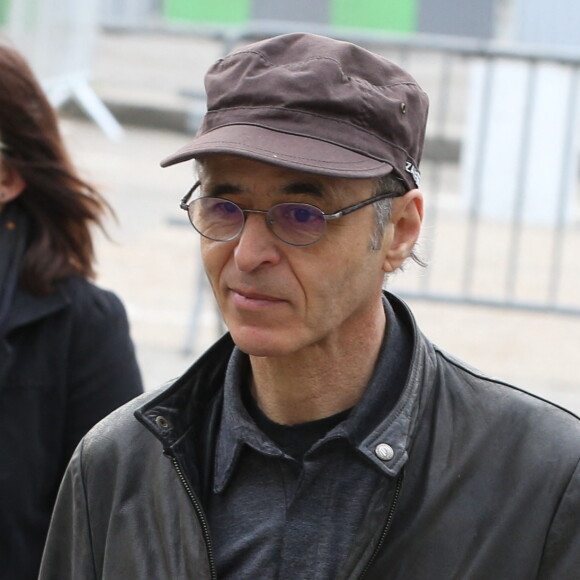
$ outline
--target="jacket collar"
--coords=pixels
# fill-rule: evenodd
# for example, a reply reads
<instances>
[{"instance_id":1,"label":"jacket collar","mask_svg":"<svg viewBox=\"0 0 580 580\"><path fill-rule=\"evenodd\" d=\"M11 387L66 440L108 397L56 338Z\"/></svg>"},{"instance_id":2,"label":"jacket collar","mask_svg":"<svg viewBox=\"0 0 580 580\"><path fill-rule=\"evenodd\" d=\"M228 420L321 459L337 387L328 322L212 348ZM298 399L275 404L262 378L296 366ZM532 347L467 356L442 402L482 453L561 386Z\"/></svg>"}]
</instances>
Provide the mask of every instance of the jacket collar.
<instances>
[{"instance_id":1,"label":"jacket collar","mask_svg":"<svg viewBox=\"0 0 580 580\"><path fill-rule=\"evenodd\" d=\"M135 417L147 427L160 441L166 450L179 443L195 425L195 421L203 421L209 409L215 402L221 392L228 362L235 345L228 333L220 339L178 379L168 387L161 391L135 411Z\"/></svg>"},{"instance_id":2,"label":"jacket collar","mask_svg":"<svg viewBox=\"0 0 580 580\"><path fill-rule=\"evenodd\" d=\"M431 388L434 364L429 364L428 358L433 357L433 353L427 341L417 327L414 317L406 304L401 300L388 292L388 299L398 319L405 319L412 333L413 339L412 355L408 369L405 385L397 401L392 409L371 433L366 436L359 448L371 462L391 476L397 476L408 459L409 450L416 427L422 399L427 395Z\"/></svg>"},{"instance_id":3,"label":"jacket collar","mask_svg":"<svg viewBox=\"0 0 580 580\"><path fill-rule=\"evenodd\" d=\"M22 290L17 290L14 295L9 316L4 329L4 335L6 335L12 330L26 325L46 317L66 307L71 301L63 291L56 291L44 296L35 296Z\"/></svg>"},{"instance_id":4,"label":"jacket collar","mask_svg":"<svg viewBox=\"0 0 580 580\"><path fill-rule=\"evenodd\" d=\"M44 318L66 307L69 302L68 296L61 292L54 292L48 295L39 297L25 292L17 288L13 297L10 307L9 314L1 331L0 338L0 378L5 377L5 374L10 366L14 350L9 338L9 333L16 329L27 325L31 323Z\"/></svg>"}]
</instances>

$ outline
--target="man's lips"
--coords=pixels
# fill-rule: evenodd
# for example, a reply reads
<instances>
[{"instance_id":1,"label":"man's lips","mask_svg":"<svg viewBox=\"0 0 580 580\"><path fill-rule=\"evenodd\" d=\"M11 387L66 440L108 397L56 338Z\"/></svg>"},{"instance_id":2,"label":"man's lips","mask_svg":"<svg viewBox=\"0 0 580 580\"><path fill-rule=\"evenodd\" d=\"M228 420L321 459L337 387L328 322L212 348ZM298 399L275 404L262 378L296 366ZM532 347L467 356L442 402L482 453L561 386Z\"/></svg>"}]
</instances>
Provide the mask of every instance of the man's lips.
<instances>
[{"instance_id":1,"label":"man's lips","mask_svg":"<svg viewBox=\"0 0 580 580\"><path fill-rule=\"evenodd\" d=\"M230 288L232 300L236 306L243 307L265 307L283 303L287 301L285 299L275 296L254 291L235 288Z\"/></svg>"}]
</instances>

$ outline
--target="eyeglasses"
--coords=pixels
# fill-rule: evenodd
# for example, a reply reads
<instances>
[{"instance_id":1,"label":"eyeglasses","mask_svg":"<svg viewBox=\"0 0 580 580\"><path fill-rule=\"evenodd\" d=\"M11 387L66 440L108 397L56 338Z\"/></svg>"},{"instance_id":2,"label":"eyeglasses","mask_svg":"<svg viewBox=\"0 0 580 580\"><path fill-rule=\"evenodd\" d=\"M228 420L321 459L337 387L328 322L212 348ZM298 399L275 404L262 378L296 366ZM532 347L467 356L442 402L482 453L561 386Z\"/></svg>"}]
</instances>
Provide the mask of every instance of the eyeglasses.
<instances>
[{"instance_id":1,"label":"eyeglasses","mask_svg":"<svg viewBox=\"0 0 580 580\"><path fill-rule=\"evenodd\" d=\"M247 214L263 214L272 233L283 242L293 246L308 246L320 241L326 230L326 222L337 219L383 199L400 196L398 193L384 193L344 208L332 214L326 214L318 207L305 203L283 203L275 205L268 210L260 210L242 209L234 202L218 197L200 197L188 202L200 184L198 180L180 202L181 209L186 210L191 224L198 233L210 240L224 242L235 240L243 231Z\"/></svg>"}]
</instances>

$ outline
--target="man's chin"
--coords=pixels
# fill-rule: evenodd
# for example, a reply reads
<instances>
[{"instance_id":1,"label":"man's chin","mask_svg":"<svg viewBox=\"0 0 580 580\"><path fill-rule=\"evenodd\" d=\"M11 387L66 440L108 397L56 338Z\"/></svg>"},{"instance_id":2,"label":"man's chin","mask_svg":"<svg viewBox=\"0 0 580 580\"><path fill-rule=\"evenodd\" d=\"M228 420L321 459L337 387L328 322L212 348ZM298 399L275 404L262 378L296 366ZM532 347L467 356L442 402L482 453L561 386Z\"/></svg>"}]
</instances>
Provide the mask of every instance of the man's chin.
<instances>
[{"instance_id":1,"label":"man's chin","mask_svg":"<svg viewBox=\"0 0 580 580\"><path fill-rule=\"evenodd\" d=\"M243 329L234 329L229 331L237 347L243 352L254 357L278 357L290 355L296 350L296 346L287 338L288 331L280 331L257 329L254 328L250 329L247 328Z\"/></svg>"}]
</instances>

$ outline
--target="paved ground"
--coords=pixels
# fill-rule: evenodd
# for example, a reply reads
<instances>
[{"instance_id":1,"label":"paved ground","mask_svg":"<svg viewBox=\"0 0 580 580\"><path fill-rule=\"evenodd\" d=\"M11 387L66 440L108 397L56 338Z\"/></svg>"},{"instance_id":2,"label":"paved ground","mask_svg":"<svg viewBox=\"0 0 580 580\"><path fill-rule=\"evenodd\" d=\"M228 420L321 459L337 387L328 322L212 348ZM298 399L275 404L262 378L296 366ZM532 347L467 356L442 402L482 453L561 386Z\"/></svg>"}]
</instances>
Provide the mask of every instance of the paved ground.
<instances>
[{"instance_id":1,"label":"paved ground","mask_svg":"<svg viewBox=\"0 0 580 580\"><path fill-rule=\"evenodd\" d=\"M128 307L134 337L147 388L151 388L177 376L184 371L198 353L216 337L217 326L211 297L205 295L203 316L196 329L195 338L185 344L191 312L196 296L198 265L196 233L191 230L178 206L179 200L191 184L191 168L185 165L161 170L159 160L183 144L188 137L180 131L127 126L124 138L117 142L110 141L91 122L66 116L63 120L63 129L75 160L85 176L97 184L110 201L120 221L108 224L112 240L98 237L99 283L116 291ZM486 372L504 378L580 413L580 383L575 363L580 349L580 318L546 314L414 301L409 301L424 332L442 347ZM131 39L120 35L101 39L97 47L94 86L101 97L151 113L159 112L159 125L175 128L170 121L184 115L185 103L178 91L198 78L217 54L211 45L196 51L182 38L169 43L158 37ZM163 50L170 52L171 58L160 59ZM184 346L194 350L184 355Z\"/></svg>"}]
</instances>

